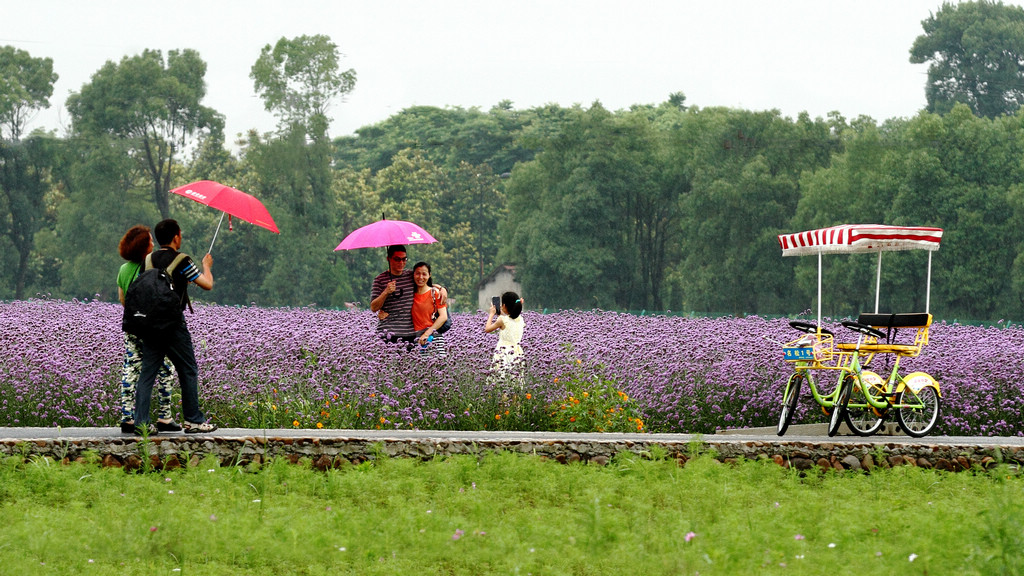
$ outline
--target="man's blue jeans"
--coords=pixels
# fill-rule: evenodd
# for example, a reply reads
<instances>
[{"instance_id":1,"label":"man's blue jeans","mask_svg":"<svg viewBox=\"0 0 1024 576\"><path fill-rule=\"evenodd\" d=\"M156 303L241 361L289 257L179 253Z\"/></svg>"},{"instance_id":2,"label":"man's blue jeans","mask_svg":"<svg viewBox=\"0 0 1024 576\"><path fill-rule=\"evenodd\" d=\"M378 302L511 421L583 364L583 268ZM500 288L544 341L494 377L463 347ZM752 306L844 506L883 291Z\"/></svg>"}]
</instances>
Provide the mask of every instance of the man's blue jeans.
<instances>
[{"instance_id":1,"label":"man's blue jeans","mask_svg":"<svg viewBox=\"0 0 1024 576\"><path fill-rule=\"evenodd\" d=\"M175 327L153 336L143 338L142 364L139 378L136 388L136 426L142 426L149 423L152 391L157 373L162 365L165 356L172 362L178 374L182 398L182 410L184 419L191 423L203 423L206 419L199 406L198 389L198 369L191 336L184 319Z\"/></svg>"}]
</instances>

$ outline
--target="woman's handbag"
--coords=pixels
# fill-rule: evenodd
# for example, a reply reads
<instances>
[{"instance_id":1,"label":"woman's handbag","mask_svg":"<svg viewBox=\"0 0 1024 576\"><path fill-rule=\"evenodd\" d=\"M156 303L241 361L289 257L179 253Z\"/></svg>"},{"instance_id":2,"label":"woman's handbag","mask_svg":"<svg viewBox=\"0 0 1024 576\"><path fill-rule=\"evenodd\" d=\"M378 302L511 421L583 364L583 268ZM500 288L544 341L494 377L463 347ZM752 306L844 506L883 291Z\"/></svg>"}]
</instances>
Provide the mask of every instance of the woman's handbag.
<instances>
[{"instance_id":1,"label":"woman's handbag","mask_svg":"<svg viewBox=\"0 0 1024 576\"><path fill-rule=\"evenodd\" d=\"M443 325L436 330L436 333L443 334L451 328L452 322L452 316L449 308L447 318ZM439 291L435 291L432 295L432 299L434 306L434 313L431 318L434 322L438 318L439 312L437 306L437 299L439 295Z\"/></svg>"}]
</instances>

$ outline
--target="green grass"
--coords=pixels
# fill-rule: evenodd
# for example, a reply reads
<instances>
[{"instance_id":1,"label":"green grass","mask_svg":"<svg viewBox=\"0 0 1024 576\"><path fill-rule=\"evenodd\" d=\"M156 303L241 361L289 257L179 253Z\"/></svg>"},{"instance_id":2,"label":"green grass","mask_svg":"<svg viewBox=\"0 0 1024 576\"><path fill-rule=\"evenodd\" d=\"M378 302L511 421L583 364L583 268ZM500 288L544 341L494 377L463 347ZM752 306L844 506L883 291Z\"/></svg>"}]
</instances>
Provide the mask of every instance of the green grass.
<instances>
[{"instance_id":1,"label":"green grass","mask_svg":"<svg viewBox=\"0 0 1024 576\"><path fill-rule=\"evenodd\" d=\"M1019 574L1024 568L1024 482L1010 469L958 474L906 468L860 473L813 472L807 476L765 462L721 463L708 456L697 457L681 468L674 461L623 454L604 467L590 464L562 465L530 456L501 453L480 457L454 457L424 462L408 459L383 459L324 473L278 461L262 469L218 466L211 458L198 466L166 472L132 473L91 464L59 465L47 460L10 458L0 462L0 574L254 574L468 574L667 575L688 574Z\"/></svg>"}]
</instances>

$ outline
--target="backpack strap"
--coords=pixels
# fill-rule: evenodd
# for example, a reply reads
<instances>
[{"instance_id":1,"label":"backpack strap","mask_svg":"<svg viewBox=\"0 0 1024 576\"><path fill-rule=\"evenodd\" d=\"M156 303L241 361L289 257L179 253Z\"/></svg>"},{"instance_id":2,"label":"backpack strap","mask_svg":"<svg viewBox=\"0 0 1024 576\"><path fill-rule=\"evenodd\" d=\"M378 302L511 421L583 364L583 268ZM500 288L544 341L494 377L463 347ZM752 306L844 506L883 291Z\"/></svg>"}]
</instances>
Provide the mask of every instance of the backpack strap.
<instances>
[{"instance_id":1,"label":"backpack strap","mask_svg":"<svg viewBox=\"0 0 1024 576\"><path fill-rule=\"evenodd\" d=\"M142 272L144 267L144 263L138 263L134 274L131 280L128 284L130 286L134 281L138 279Z\"/></svg>"},{"instance_id":2,"label":"backpack strap","mask_svg":"<svg viewBox=\"0 0 1024 576\"><path fill-rule=\"evenodd\" d=\"M172 262L165 268L165 270L169 276L173 274L173 272L177 267L187 256L185 253L181 253L179 252Z\"/></svg>"},{"instance_id":3,"label":"backpack strap","mask_svg":"<svg viewBox=\"0 0 1024 576\"><path fill-rule=\"evenodd\" d=\"M164 269L170 278L171 277L173 283L173 273L177 266L188 256L184 253L179 252L172 262ZM191 314L195 314L191 304L191 299L187 297L187 282L186 287L181 296L182 300L186 300L186 304Z\"/></svg>"},{"instance_id":4,"label":"backpack strap","mask_svg":"<svg viewBox=\"0 0 1024 576\"><path fill-rule=\"evenodd\" d=\"M170 276L177 267L187 256L185 253L179 252L169 265L163 270ZM152 261L152 252L147 255L141 270L144 270L154 268Z\"/></svg>"}]
</instances>

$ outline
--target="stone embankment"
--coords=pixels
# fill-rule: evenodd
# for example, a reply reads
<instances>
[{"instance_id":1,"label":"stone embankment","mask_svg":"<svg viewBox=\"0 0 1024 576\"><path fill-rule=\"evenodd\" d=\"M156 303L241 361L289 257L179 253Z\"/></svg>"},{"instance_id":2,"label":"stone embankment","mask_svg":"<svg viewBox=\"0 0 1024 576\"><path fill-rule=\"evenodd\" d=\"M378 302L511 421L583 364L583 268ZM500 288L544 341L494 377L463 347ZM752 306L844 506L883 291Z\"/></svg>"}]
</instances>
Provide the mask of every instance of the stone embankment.
<instances>
[{"instance_id":1,"label":"stone embankment","mask_svg":"<svg viewBox=\"0 0 1024 576\"><path fill-rule=\"evenodd\" d=\"M0 430L0 455L19 456L28 459L43 457L58 461L97 460L108 466L139 468L147 457L152 468L171 468L197 464L209 456L228 466L258 464L273 458L284 458L295 463L306 461L322 471L385 457L428 459L453 455L480 455L494 451L507 451L534 455L562 463L586 462L604 466L617 454L624 451L672 458L683 464L697 454L711 454L720 461L768 460L784 467L798 469L872 470L877 467L913 466L951 471L991 468L1003 462L1019 468L1024 462L1024 445L1019 439L927 438L917 440L906 438L799 437L791 439L765 436L720 435L499 433L341 431L223 430L210 435L162 435L147 439L120 435L112 429L77 429L73 432L55 429L45 433L11 433L14 429Z\"/></svg>"}]
</instances>

